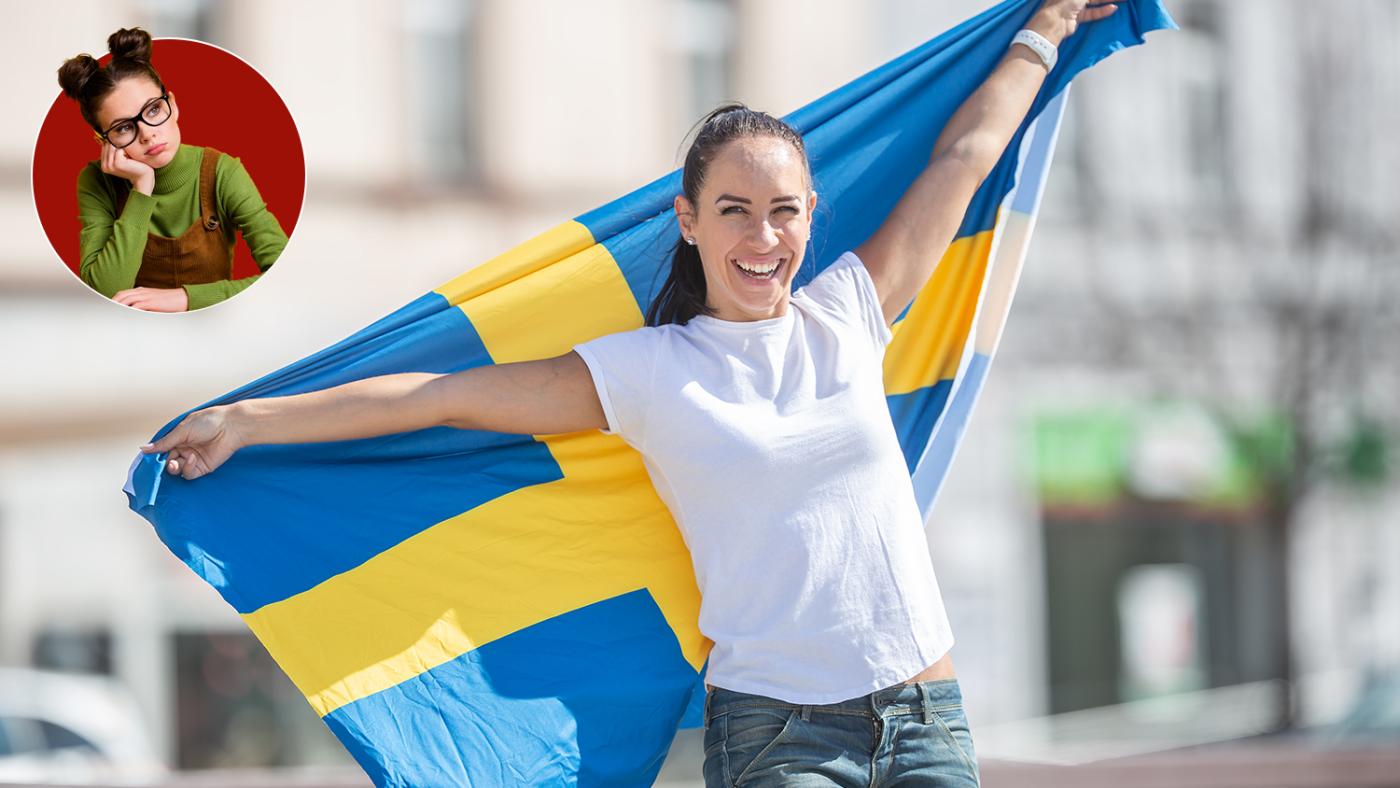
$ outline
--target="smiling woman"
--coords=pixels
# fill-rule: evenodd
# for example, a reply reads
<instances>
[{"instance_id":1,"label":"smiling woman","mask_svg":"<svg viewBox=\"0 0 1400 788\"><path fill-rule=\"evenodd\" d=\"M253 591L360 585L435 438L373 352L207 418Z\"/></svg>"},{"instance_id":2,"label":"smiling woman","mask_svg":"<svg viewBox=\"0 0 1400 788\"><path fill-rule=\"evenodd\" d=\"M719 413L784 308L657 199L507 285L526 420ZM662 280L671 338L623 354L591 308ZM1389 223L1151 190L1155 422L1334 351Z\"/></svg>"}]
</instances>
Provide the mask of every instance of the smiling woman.
<instances>
[{"instance_id":1,"label":"smiling woman","mask_svg":"<svg viewBox=\"0 0 1400 788\"><path fill-rule=\"evenodd\" d=\"M100 158L85 165L78 175L77 194L81 224L79 277L92 288L119 303L144 311L167 312L192 311L224 300L250 286L277 258L288 241L285 231L267 207L242 162L211 148L182 144L179 102L151 64L152 39L143 29L120 29L107 39L112 60L105 66L86 53L67 60L57 72L63 92L75 101L101 147ZM232 279L235 237L241 231L260 273Z\"/></svg>"}]
</instances>

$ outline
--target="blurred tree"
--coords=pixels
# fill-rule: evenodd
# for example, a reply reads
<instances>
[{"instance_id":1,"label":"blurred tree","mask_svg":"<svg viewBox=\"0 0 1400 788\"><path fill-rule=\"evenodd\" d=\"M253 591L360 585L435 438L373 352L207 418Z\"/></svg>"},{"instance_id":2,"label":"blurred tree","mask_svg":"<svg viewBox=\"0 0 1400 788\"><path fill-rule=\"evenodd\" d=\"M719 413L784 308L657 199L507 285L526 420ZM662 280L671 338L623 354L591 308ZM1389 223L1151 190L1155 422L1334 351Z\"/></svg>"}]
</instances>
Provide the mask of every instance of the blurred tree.
<instances>
[{"instance_id":1,"label":"blurred tree","mask_svg":"<svg viewBox=\"0 0 1400 788\"><path fill-rule=\"evenodd\" d=\"M1281 686L1279 729L1298 720L1293 604L1287 567L1302 504L1329 477L1378 483L1386 474L1386 436L1400 434L1400 355L1392 349L1400 328L1400 157L1393 135L1400 124L1400 61L1393 56L1393 38L1400 29L1400 2L1363 0L1328 7L1325 21L1304 0L1184 0L1171 6L1184 30L1156 40L1152 58L1134 60L1136 69L1087 82L1073 97L1069 189L1075 254L1087 271L1063 296L1078 299L1083 322L1066 321L1064 302L1053 301L1058 315L1032 319L1038 328L1059 321L1074 335L1052 332L1031 340L1039 357L1099 367L1137 378L1146 391L1208 405L1253 471L1271 568L1270 651Z\"/></svg>"}]
</instances>

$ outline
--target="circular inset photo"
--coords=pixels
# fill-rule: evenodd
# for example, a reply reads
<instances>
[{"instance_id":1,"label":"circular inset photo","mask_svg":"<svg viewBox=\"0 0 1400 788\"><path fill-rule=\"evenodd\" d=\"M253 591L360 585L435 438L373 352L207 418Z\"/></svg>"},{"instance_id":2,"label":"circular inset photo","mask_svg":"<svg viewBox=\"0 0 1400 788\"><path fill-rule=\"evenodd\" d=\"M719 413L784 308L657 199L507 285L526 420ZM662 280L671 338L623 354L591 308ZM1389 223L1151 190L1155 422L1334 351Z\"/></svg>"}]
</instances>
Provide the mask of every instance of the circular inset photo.
<instances>
[{"instance_id":1,"label":"circular inset photo","mask_svg":"<svg viewBox=\"0 0 1400 788\"><path fill-rule=\"evenodd\" d=\"M203 42L184 39L154 39L140 27L112 32L106 56L80 54L57 65L59 93L40 128L33 158L32 183L39 218L57 255L81 282L112 301L143 312L185 312L220 303L252 286L279 258L302 210L306 169L300 139L292 116L272 86L251 66L230 52Z\"/></svg>"}]
</instances>

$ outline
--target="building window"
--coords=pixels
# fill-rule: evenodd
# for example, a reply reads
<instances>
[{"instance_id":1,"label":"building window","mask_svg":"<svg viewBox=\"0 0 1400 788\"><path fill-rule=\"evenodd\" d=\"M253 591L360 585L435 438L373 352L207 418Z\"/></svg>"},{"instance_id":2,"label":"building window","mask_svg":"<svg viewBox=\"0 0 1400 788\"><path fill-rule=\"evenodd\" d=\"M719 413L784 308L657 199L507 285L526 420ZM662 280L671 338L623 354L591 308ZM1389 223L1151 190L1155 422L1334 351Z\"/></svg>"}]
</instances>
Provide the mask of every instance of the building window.
<instances>
[{"instance_id":1,"label":"building window","mask_svg":"<svg viewBox=\"0 0 1400 788\"><path fill-rule=\"evenodd\" d=\"M104 628L80 629L46 628L39 632L32 644L31 661L34 667L51 670L112 675L112 637L110 632Z\"/></svg>"},{"instance_id":2,"label":"building window","mask_svg":"<svg viewBox=\"0 0 1400 788\"><path fill-rule=\"evenodd\" d=\"M404 127L417 130L417 139L421 157L416 163L423 180L439 186L474 182L480 175L475 52L474 39L478 6L469 0L413 0L404 4L406 94L402 104L407 115Z\"/></svg>"},{"instance_id":3,"label":"building window","mask_svg":"<svg viewBox=\"0 0 1400 788\"><path fill-rule=\"evenodd\" d=\"M289 767L319 765L348 765L352 759L274 660L250 632L199 632L172 632L176 713L175 765L180 769Z\"/></svg>"},{"instance_id":4,"label":"building window","mask_svg":"<svg viewBox=\"0 0 1400 788\"><path fill-rule=\"evenodd\" d=\"M733 96L733 76L731 67L736 39L735 13L730 0L675 0L675 20L670 39L673 51L680 64L682 99L675 104L677 115L675 126L678 130L676 138L682 137L701 117Z\"/></svg>"},{"instance_id":5,"label":"building window","mask_svg":"<svg viewBox=\"0 0 1400 788\"><path fill-rule=\"evenodd\" d=\"M149 21L149 30L153 37L168 37L189 38L224 46L223 31L217 23L220 0L142 0L138 6L139 10L144 12L141 16Z\"/></svg>"},{"instance_id":6,"label":"building window","mask_svg":"<svg viewBox=\"0 0 1400 788\"><path fill-rule=\"evenodd\" d=\"M1218 210L1225 196L1228 163L1226 153L1226 87L1222 25L1218 4L1197 1L1181 5L1178 19L1188 55L1180 64L1181 104L1184 123L1182 139L1187 147L1184 153L1190 177L1188 185L1195 197L1192 201L1213 214Z\"/></svg>"}]
</instances>

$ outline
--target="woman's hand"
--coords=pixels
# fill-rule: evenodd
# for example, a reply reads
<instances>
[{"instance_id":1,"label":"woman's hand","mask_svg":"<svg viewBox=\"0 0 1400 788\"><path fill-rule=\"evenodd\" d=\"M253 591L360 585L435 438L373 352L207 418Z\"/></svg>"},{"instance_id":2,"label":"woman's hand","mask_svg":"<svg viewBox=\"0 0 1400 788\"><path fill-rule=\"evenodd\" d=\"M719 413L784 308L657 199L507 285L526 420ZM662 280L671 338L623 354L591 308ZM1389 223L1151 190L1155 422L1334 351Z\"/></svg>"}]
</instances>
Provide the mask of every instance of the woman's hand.
<instances>
[{"instance_id":1,"label":"woman's hand","mask_svg":"<svg viewBox=\"0 0 1400 788\"><path fill-rule=\"evenodd\" d=\"M216 406L190 414L165 436L159 440L141 447L141 451L147 454L168 452L165 469L168 473L188 479L194 479L213 471L244 445L235 410L227 406Z\"/></svg>"},{"instance_id":2,"label":"woman's hand","mask_svg":"<svg viewBox=\"0 0 1400 788\"><path fill-rule=\"evenodd\" d=\"M1078 24L1106 18L1117 10L1117 5L1109 0L1046 0L1027 25L1028 28L1044 36L1057 46L1077 29Z\"/></svg>"},{"instance_id":3,"label":"woman's hand","mask_svg":"<svg viewBox=\"0 0 1400 788\"><path fill-rule=\"evenodd\" d=\"M153 192L155 176L154 169L145 163L129 158L124 149L115 147L105 140L102 145L101 168L103 172L130 181L133 189L149 196Z\"/></svg>"},{"instance_id":4,"label":"woman's hand","mask_svg":"<svg viewBox=\"0 0 1400 788\"><path fill-rule=\"evenodd\" d=\"M928 167L914 181L876 232L855 250L874 282L886 323L891 325L922 289L961 225L971 198L1002 155L1044 83L1047 72L1041 59L1023 46L1011 46L991 74L951 117L936 140ZM1081 24L1103 19L1115 13L1117 6L1106 0L1045 0L1026 25L1057 46Z\"/></svg>"},{"instance_id":5,"label":"woman's hand","mask_svg":"<svg viewBox=\"0 0 1400 788\"><path fill-rule=\"evenodd\" d=\"M138 287L119 291L111 298L118 303L145 311L160 312L183 312L188 310L188 293L182 288L165 289L161 288Z\"/></svg>"}]
</instances>

